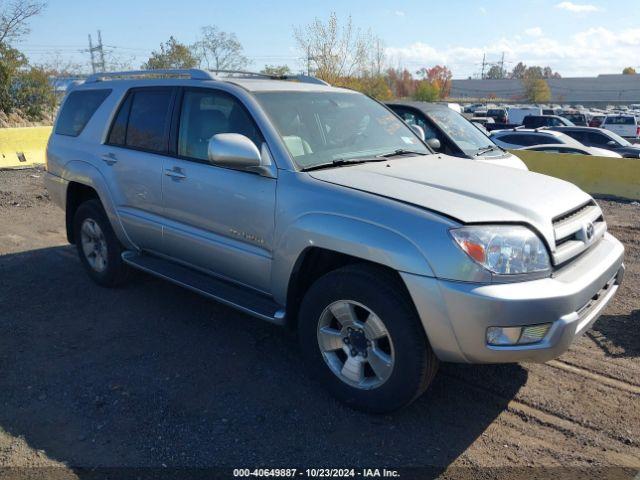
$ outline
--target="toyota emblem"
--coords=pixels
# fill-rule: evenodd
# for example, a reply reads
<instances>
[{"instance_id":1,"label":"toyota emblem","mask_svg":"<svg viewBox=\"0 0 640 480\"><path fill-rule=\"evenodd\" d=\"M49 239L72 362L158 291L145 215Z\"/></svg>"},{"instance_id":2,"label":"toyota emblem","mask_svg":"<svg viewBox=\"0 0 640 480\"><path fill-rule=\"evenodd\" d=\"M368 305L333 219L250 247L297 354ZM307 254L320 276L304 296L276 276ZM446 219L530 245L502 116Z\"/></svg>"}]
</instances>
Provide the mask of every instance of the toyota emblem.
<instances>
[{"instance_id":1,"label":"toyota emblem","mask_svg":"<svg viewBox=\"0 0 640 480\"><path fill-rule=\"evenodd\" d=\"M593 223L589 223L586 227L586 234L587 240L591 240L593 238L595 230L594 227Z\"/></svg>"}]
</instances>

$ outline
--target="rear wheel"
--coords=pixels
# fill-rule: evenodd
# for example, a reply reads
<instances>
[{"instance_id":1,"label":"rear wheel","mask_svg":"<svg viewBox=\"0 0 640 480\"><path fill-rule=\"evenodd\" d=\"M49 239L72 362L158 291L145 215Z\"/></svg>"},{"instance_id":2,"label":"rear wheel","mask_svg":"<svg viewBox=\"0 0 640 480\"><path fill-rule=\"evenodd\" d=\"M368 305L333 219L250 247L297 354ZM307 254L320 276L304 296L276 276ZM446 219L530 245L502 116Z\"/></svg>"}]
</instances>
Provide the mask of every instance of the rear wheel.
<instances>
[{"instance_id":1,"label":"rear wheel","mask_svg":"<svg viewBox=\"0 0 640 480\"><path fill-rule=\"evenodd\" d=\"M352 407L369 412L386 412L395 410L410 403L424 392L436 373L438 362L430 346L411 300L397 277L383 268L367 265L352 265L328 273L313 284L305 295L300 309L299 338L304 358L310 370L335 397Z\"/></svg>"},{"instance_id":2,"label":"rear wheel","mask_svg":"<svg viewBox=\"0 0 640 480\"><path fill-rule=\"evenodd\" d=\"M74 217L74 236L78 252L82 263L93 280L102 286L113 287L123 283L128 275L129 269L120 256L123 250L113 230L101 204L98 200L88 200L79 206Z\"/></svg>"}]
</instances>

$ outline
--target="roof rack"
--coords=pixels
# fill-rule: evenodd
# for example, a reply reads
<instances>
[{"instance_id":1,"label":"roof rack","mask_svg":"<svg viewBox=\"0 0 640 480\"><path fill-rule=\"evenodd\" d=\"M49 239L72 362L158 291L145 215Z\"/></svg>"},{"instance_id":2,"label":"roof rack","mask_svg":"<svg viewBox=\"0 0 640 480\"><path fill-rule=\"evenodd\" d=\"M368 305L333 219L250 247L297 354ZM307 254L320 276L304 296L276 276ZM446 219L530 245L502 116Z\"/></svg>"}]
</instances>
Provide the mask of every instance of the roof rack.
<instances>
[{"instance_id":1,"label":"roof rack","mask_svg":"<svg viewBox=\"0 0 640 480\"><path fill-rule=\"evenodd\" d=\"M180 77L186 77L192 80L213 80L223 78L227 78L235 75L239 77L257 77L267 79L278 80L295 81L329 86L328 83L318 78L306 75L275 75L239 70L218 70L210 71L199 69L159 69L155 70L145 70L95 73L86 78L85 83L93 83L111 79L137 77L171 76Z\"/></svg>"},{"instance_id":2,"label":"roof rack","mask_svg":"<svg viewBox=\"0 0 640 480\"><path fill-rule=\"evenodd\" d=\"M134 77L155 76L173 76L188 77L193 80L210 80L214 79L210 72L199 69L158 69L156 70L143 70L131 71L109 72L101 72L90 75L85 81L85 83L93 83L108 79Z\"/></svg>"}]
</instances>

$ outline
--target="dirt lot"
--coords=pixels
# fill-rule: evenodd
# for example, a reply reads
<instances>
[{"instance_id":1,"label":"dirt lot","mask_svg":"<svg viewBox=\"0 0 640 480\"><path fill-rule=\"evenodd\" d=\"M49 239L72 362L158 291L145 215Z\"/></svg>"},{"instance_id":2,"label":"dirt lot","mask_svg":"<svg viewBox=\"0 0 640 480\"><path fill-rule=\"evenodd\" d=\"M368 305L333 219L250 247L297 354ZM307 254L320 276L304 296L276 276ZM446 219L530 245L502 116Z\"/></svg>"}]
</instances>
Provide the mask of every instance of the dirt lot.
<instances>
[{"instance_id":1,"label":"dirt lot","mask_svg":"<svg viewBox=\"0 0 640 480\"><path fill-rule=\"evenodd\" d=\"M11 470L75 478L76 467L205 467L214 466L385 467L428 466L445 476L493 477L560 476L576 473L576 478L634 478L640 465L640 205L602 200L611 232L626 244L626 281L602 318L560 359L544 364L489 366L443 365L430 391L409 408L390 416L369 416L342 407L303 374L294 335L141 273L125 288L110 290L95 286L82 270L74 248L65 244L63 213L51 204L42 185L41 170L0 171L0 467L62 467L55 470Z\"/></svg>"}]
</instances>

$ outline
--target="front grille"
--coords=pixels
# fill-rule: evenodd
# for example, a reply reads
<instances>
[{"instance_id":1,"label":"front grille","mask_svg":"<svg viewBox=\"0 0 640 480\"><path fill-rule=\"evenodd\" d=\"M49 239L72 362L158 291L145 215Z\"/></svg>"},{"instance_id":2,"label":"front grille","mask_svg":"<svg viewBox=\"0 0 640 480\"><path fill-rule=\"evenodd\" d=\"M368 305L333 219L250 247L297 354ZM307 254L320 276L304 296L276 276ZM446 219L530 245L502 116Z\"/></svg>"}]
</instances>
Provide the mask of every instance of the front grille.
<instances>
[{"instance_id":1,"label":"front grille","mask_svg":"<svg viewBox=\"0 0 640 480\"><path fill-rule=\"evenodd\" d=\"M553 225L555 241L555 249L553 253L553 259L554 265L559 266L565 264L585 251L603 237L607 227L600 208L593 200L589 202L560 215L553 220Z\"/></svg>"}]
</instances>

